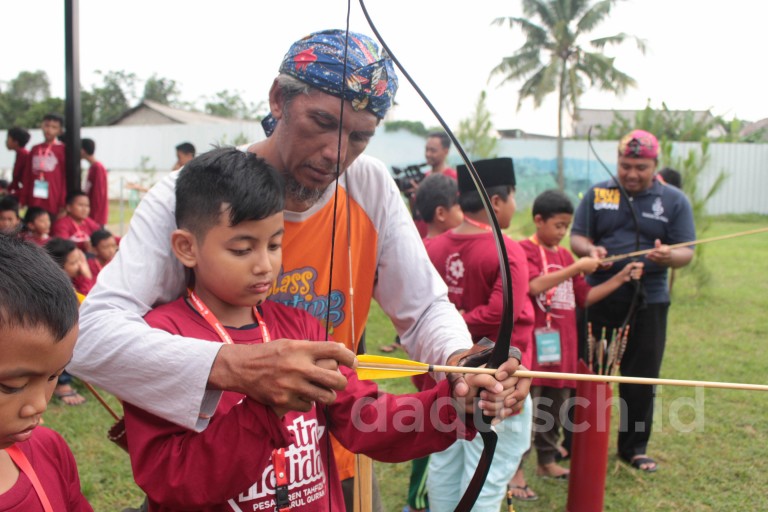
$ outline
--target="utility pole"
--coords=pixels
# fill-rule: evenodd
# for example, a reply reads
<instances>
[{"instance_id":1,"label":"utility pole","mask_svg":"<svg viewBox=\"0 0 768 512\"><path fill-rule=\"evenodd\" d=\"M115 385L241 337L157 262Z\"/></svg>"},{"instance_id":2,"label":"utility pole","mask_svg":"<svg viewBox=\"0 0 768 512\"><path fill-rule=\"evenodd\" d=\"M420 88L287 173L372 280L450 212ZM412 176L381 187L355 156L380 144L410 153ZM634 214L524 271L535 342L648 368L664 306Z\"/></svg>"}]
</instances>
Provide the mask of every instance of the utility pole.
<instances>
[{"instance_id":1,"label":"utility pole","mask_svg":"<svg viewBox=\"0 0 768 512\"><path fill-rule=\"evenodd\" d=\"M66 181L68 193L81 188L80 151L81 147L81 101L80 78L79 39L79 0L64 0L65 8L65 97L65 109Z\"/></svg>"}]
</instances>

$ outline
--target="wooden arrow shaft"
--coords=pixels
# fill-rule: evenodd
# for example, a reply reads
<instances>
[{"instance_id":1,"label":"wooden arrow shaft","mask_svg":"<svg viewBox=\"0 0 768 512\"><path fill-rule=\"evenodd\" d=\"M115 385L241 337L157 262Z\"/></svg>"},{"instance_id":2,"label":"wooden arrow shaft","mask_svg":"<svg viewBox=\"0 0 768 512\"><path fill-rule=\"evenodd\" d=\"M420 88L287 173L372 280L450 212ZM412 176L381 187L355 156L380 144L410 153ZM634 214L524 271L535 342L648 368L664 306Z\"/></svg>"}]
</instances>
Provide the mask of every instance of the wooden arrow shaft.
<instances>
[{"instance_id":1,"label":"wooden arrow shaft","mask_svg":"<svg viewBox=\"0 0 768 512\"><path fill-rule=\"evenodd\" d=\"M614 382L626 384L661 385L712 388L761 391L768 391L768 385L706 381L620 376L568 373L550 372L523 370L519 370L515 373L516 377L601 382ZM423 373L435 371L433 372L473 374L495 374L497 370L488 368L478 368L437 365L421 365L417 366L405 364L397 364L393 365L380 363L371 364L365 363L359 363L358 367L362 368L385 371L398 372L412 374L419 371Z\"/></svg>"},{"instance_id":2,"label":"wooden arrow shaft","mask_svg":"<svg viewBox=\"0 0 768 512\"><path fill-rule=\"evenodd\" d=\"M712 242L730 239L764 232L768 232L768 227L746 231L697 240L675 244L668 246L672 249L677 248L688 247L702 244ZM657 249L651 247L650 249L640 250L623 254L610 256L600 260L600 263L609 263L625 259L648 254Z\"/></svg>"}]
</instances>

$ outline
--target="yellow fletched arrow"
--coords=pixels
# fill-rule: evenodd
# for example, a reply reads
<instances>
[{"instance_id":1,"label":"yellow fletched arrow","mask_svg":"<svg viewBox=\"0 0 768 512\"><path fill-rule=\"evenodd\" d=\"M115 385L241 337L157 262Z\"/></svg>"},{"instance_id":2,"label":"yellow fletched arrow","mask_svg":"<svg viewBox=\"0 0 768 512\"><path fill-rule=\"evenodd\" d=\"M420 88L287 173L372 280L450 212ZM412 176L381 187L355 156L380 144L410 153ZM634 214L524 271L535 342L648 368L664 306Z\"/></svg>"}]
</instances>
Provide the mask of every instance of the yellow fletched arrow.
<instances>
[{"instance_id":1,"label":"yellow fletched arrow","mask_svg":"<svg viewBox=\"0 0 768 512\"><path fill-rule=\"evenodd\" d=\"M358 364L357 373L359 379L363 380L399 378L433 372L472 374L495 374L497 370L486 368L461 367L440 365L433 365L385 356L367 355L357 355ZM662 385L762 391L768 391L768 385L704 381L618 376L518 370L514 375L521 378L563 379L568 380L600 382L614 382L631 384Z\"/></svg>"}]
</instances>

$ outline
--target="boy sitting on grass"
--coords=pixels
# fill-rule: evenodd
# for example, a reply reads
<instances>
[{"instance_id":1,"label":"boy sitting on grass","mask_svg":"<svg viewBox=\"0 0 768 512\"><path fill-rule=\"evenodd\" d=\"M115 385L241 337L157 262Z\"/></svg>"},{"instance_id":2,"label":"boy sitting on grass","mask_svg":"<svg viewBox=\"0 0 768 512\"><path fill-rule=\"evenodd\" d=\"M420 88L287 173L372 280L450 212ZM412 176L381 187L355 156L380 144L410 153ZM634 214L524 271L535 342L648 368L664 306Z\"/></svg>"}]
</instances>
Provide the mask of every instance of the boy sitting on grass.
<instances>
[{"instance_id":1,"label":"boy sitting on grass","mask_svg":"<svg viewBox=\"0 0 768 512\"><path fill-rule=\"evenodd\" d=\"M48 510L75 512L93 511L81 491L78 473L73 455L61 436L55 432L39 425L56 386L57 380L70 360L77 337L78 303L69 280L43 250L31 244L0 235L0 472L0 510L11 512L34 512Z\"/></svg>"},{"instance_id":2,"label":"boy sitting on grass","mask_svg":"<svg viewBox=\"0 0 768 512\"><path fill-rule=\"evenodd\" d=\"M344 501L328 434L332 434L347 448L386 462L401 462L446 448L458 438L473 438L474 428L463 426L465 401L460 399L460 408L438 406L461 394L445 380L429 391L399 397L381 393L375 384L359 381L353 371L329 359L326 366L339 369L348 384L330 406L318 408L309 396L303 413L268 407L238 392L223 392L205 431L193 432L125 403L126 429L135 481L148 495L149 510L254 510L343 511ZM216 149L189 162L180 173L176 187L176 218L178 229L171 235L172 252L191 273L187 295L153 310L144 317L149 325L174 334L221 343L269 343L272 339L326 340L325 328L307 312L267 300L282 262L284 187L280 174L253 154L231 149ZM486 379L468 379L471 384L501 391L501 384L485 374ZM479 402L488 415L499 407ZM341 362L354 366L354 355Z\"/></svg>"}]
</instances>

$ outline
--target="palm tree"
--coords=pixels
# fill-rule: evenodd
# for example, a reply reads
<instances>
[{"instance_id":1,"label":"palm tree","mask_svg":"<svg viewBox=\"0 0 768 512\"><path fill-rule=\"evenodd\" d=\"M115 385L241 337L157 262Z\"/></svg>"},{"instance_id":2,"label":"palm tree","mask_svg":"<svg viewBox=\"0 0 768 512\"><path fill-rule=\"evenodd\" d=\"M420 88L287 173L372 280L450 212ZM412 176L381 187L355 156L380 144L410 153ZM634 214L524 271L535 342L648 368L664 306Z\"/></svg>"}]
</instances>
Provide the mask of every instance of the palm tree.
<instances>
[{"instance_id":1,"label":"palm tree","mask_svg":"<svg viewBox=\"0 0 768 512\"><path fill-rule=\"evenodd\" d=\"M558 91L557 185L564 190L563 155L563 116L566 109L573 115L579 99L588 86L621 94L629 87L635 85L635 80L614 67L614 59L599 53L607 45L619 44L630 38L635 39L641 52L645 53L645 43L641 40L623 33L587 41L596 52L586 51L581 40L607 17L616 0L602 0L592 4L587 0L522 0L524 17L503 17L493 20L494 26L507 24L512 28L519 26L526 37L526 42L512 56L506 57L491 71L491 77L498 75L503 77L501 85L509 81L525 80L519 91L518 110L525 99L532 98L537 109L546 95ZM528 18L537 17L542 24L537 25Z\"/></svg>"}]
</instances>

